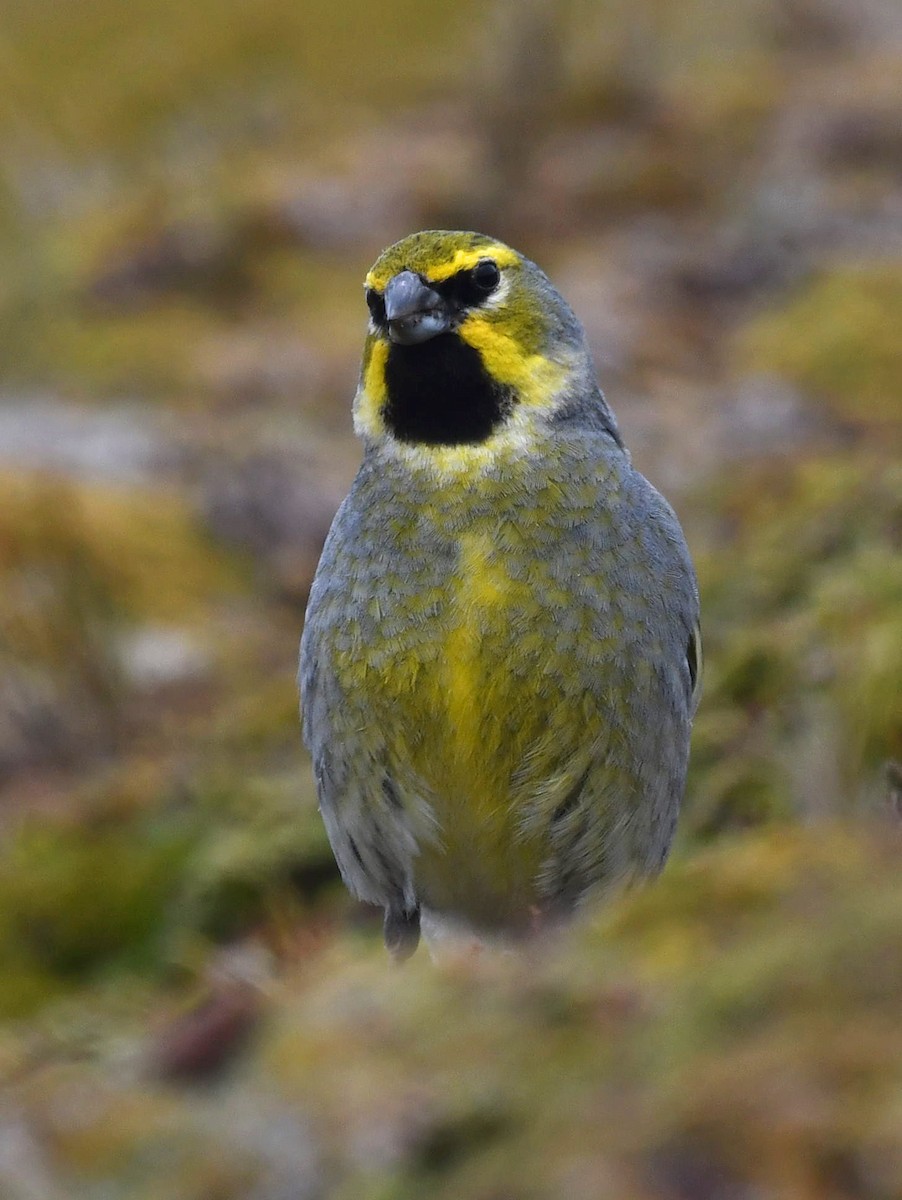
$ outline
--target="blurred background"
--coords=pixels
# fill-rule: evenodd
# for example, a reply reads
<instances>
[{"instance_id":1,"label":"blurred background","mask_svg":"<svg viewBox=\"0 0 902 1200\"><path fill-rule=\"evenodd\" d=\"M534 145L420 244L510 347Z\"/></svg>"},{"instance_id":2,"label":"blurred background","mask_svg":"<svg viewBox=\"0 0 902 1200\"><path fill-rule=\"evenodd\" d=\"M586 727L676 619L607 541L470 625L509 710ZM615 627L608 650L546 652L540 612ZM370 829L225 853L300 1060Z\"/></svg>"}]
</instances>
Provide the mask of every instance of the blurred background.
<instances>
[{"instance_id":1,"label":"blurred background","mask_svg":"<svg viewBox=\"0 0 902 1200\"><path fill-rule=\"evenodd\" d=\"M435 0L424 2L4 0L0 20L0 1071L0 1196L7 1200L67 1197L289 1200L323 1196L893 1197L902 1193L902 888L894 823L902 805L902 539L902 10L897 0ZM663 881L572 936L553 964L489 966L442 983L419 958L401 979L383 966L377 916L353 905L336 879L299 737L294 671L306 597L323 536L359 461L349 415L365 325L362 276L385 244L423 227L480 228L539 261L585 324L601 379L637 464L677 507L700 573L707 674L679 843Z\"/></svg>"}]
</instances>

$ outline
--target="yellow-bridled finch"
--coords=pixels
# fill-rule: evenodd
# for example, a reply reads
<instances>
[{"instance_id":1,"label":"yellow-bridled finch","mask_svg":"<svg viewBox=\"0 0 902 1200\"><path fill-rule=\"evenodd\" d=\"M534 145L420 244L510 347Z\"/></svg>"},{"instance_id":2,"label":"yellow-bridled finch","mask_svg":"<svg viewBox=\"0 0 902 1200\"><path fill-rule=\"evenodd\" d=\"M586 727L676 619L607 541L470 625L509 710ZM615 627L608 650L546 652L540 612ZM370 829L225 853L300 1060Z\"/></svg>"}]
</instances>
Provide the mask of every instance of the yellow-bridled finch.
<instances>
[{"instance_id":1,"label":"yellow-bridled finch","mask_svg":"<svg viewBox=\"0 0 902 1200\"><path fill-rule=\"evenodd\" d=\"M322 814L343 879L357 897L385 908L385 943L399 958L415 949L421 926L427 939L463 929L479 938L528 932L570 912L587 898L661 868L671 843L684 786L700 665L697 587L682 530L670 506L631 464L610 409L599 389L580 323L543 273L521 254L492 238L471 232L426 231L406 238L382 253L365 280L370 319L353 417L365 451L359 472L333 523L310 594L300 664L304 733L313 761Z\"/></svg>"}]
</instances>

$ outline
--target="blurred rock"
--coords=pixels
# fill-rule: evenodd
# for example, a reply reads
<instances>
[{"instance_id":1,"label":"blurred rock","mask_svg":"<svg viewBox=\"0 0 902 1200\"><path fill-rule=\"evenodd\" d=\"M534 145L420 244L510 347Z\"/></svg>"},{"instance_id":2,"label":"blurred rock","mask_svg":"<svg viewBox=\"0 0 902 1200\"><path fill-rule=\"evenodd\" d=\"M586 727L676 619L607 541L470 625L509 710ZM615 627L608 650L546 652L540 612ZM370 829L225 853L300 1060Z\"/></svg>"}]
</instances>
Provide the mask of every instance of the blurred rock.
<instances>
[{"instance_id":1,"label":"blurred rock","mask_svg":"<svg viewBox=\"0 0 902 1200\"><path fill-rule=\"evenodd\" d=\"M361 170L359 175L335 176L299 176L286 185L275 209L279 220L299 243L319 248L365 245L371 248L387 240L394 240L393 231L414 222L405 172L398 172L399 160L394 155L389 159L377 159L368 163L372 169Z\"/></svg>"},{"instance_id":2,"label":"blurred rock","mask_svg":"<svg viewBox=\"0 0 902 1200\"><path fill-rule=\"evenodd\" d=\"M226 1069L244 1048L263 1014L265 996L262 988L272 980L272 963L261 947L250 942L227 947L219 952L207 969L207 994L187 1011L175 1017L155 1036L154 1043L145 1057L147 1069L154 1075L167 1079L188 1082L206 1082Z\"/></svg>"},{"instance_id":3,"label":"blurred rock","mask_svg":"<svg viewBox=\"0 0 902 1200\"><path fill-rule=\"evenodd\" d=\"M208 673L212 665L212 658L209 650L197 636L184 629L155 626L146 626L119 635L116 640L120 664L126 681L134 688L151 689L198 679Z\"/></svg>"},{"instance_id":4,"label":"blurred rock","mask_svg":"<svg viewBox=\"0 0 902 1200\"><path fill-rule=\"evenodd\" d=\"M48 1151L20 1113L5 1109L0 1111L0 1194L7 1200L71 1200L71 1195L55 1175Z\"/></svg>"},{"instance_id":5,"label":"blurred rock","mask_svg":"<svg viewBox=\"0 0 902 1200\"><path fill-rule=\"evenodd\" d=\"M142 237L134 237L129 244L108 253L106 262L97 268L88 288L90 297L106 305L135 305L147 303L153 297L168 293L197 294L215 303L229 303L246 296L252 286L247 260L247 241L239 227L219 224L211 220L193 220L148 229Z\"/></svg>"},{"instance_id":6,"label":"blurred rock","mask_svg":"<svg viewBox=\"0 0 902 1200\"><path fill-rule=\"evenodd\" d=\"M264 1086L254 1095L232 1095L211 1104L207 1119L211 1131L218 1132L225 1153L238 1159L231 1177L248 1180L234 1200L323 1200L328 1193L328 1169L322 1160L313 1120L300 1113L285 1110ZM227 1174L224 1186L229 1186Z\"/></svg>"},{"instance_id":7,"label":"blurred rock","mask_svg":"<svg viewBox=\"0 0 902 1200\"><path fill-rule=\"evenodd\" d=\"M831 165L855 168L873 167L902 175L902 130L898 111L888 107L885 112L873 111L839 113L822 131L818 138L820 151Z\"/></svg>"},{"instance_id":8,"label":"blurred rock","mask_svg":"<svg viewBox=\"0 0 902 1200\"><path fill-rule=\"evenodd\" d=\"M758 239L728 231L721 238L716 237L702 250L696 250L690 261L677 271L674 282L693 300L714 304L737 298L747 299L749 295L781 287L803 270L798 253L788 241L781 243L770 236Z\"/></svg>"},{"instance_id":9,"label":"blurred rock","mask_svg":"<svg viewBox=\"0 0 902 1200\"><path fill-rule=\"evenodd\" d=\"M295 399L301 405L312 406L313 399L321 393L326 374L324 360L293 331L262 328L254 329L208 337L199 349L197 366L200 377L215 395L247 404L279 398Z\"/></svg>"},{"instance_id":10,"label":"blurred rock","mask_svg":"<svg viewBox=\"0 0 902 1200\"><path fill-rule=\"evenodd\" d=\"M567 299L582 323L598 367L602 386L609 379L627 372L634 366L647 312L643 303L642 289L643 281L636 270L629 272L613 256L608 246L583 243L578 253L570 255L550 272L556 286Z\"/></svg>"},{"instance_id":11,"label":"blurred rock","mask_svg":"<svg viewBox=\"0 0 902 1200\"><path fill-rule=\"evenodd\" d=\"M895 761L888 761L885 767L885 771L888 807L896 819L902 822L902 763Z\"/></svg>"},{"instance_id":12,"label":"blurred rock","mask_svg":"<svg viewBox=\"0 0 902 1200\"><path fill-rule=\"evenodd\" d=\"M161 469L172 468L178 460L178 451L165 435L160 423L146 407L137 405L92 409L65 402L47 394L19 395L7 392L0 395L0 465L18 469L54 472L80 480L124 484L147 484L159 480Z\"/></svg>"},{"instance_id":13,"label":"blurred rock","mask_svg":"<svg viewBox=\"0 0 902 1200\"><path fill-rule=\"evenodd\" d=\"M266 566L278 588L291 598L303 601L306 597L328 528L344 493L323 482L321 473L307 460L262 450L242 459L220 460L209 464L202 482L202 505L211 529L226 542L248 551Z\"/></svg>"},{"instance_id":14,"label":"blurred rock","mask_svg":"<svg viewBox=\"0 0 902 1200\"><path fill-rule=\"evenodd\" d=\"M92 719L91 707L85 704L85 698L66 693L65 687L48 672L8 660L3 662L0 677L0 782L27 768L83 762L108 743L100 723Z\"/></svg>"},{"instance_id":15,"label":"blurred rock","mask_svg":"<svg viewBox=\"0 0 902 1200\"><path fill-rule=\"evenodd\" d=\"M207 1080L226 1069L246 1043L260 1016L261 996L255 989L237 980L227 986L223 985L193 1010L173 1021L169 1028L160 1034L151 1055L151 1071L163 1079L196 1082Z\"/></svg>"},{"instance_id":16,"label":"blurred rock","mask_svg":"<svg viewBox=\"0 0 902 1200\"><path fill-rule=\"evenodd\" d=\"M896 0L856 0L855 4L844 0L784 0L768 13L775 36L783 45L810 57L848 49L852 46L879 43L888 39L899 39L902 34L902 15Z\"/></svg>"},{"instance_id":17,"label":"blurred rock","mask_svg":"<svg viewBox=\"0 0 902 1200\"><path fill-rule=\"evenodd\" d=\"M804 444L813 442L824 425L804 402L802 396L787 382L776 376L748 376L739 381L732 396L725 397L718 414L719 452L725 458L794 453Z\"/></svg>"}]
</instances>

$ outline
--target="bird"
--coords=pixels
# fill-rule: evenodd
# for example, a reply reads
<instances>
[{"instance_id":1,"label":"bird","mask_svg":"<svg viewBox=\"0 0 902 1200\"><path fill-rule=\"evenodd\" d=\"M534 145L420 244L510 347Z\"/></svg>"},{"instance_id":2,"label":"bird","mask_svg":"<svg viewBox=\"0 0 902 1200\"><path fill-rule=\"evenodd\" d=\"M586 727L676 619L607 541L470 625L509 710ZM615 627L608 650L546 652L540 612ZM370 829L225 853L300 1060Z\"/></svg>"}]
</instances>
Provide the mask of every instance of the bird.
<instances>
[{"instance_id":1,"label":"bird","mask_svg":"<svg viewBox=\"0 0 902 1200\"><path fill-rule=\"evenodd\" d=\"M303 735L311 756L320 809L340 873L353 896L384 909L384 942L392 958L402 961L416 950L421 934L431 950L459 938L473 946L511 945L559 925L592 901L660 871L669 851L685 786L692 721L700 692L701 652L697 582L684 534L671 506L632 464L611 409L601 391L581 323L541 269L503 241L476 232L427 229L384 249L364 280L369 318L352 418L364 448L360 468L331 525L312 584L301 641L299 674Z\"/></svg>"}]
</instances>

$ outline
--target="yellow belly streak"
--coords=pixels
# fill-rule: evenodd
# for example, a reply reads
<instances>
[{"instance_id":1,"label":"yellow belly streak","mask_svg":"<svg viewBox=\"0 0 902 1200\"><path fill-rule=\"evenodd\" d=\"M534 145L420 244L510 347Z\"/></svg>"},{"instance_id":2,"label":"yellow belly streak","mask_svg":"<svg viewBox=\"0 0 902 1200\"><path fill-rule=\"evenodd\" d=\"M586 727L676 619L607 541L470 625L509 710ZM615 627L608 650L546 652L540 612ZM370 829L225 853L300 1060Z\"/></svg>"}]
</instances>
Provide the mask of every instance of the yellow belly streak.
<instances>
[{"instance_id":1,"label":"yellow belly streak","mask_svg":"<svg viewBox=\"0 0 902 1200\"><path fill-rule=\"evenodd\" d=\"M538 842L521 835L510 781L535 733L534 721L519 719L525 702L510 671L508 658L517 640L510 628L512 608L523 601L524 584L511 578L487 533L462 534L456 584L437 671L421 681L424 693L415 698L433 729L422 745L417 769L430 784L441 836L434 846L423 846L416 870L419 885L431 906L460 910L476 921L505 923L525 915L534 897L532 883L541 859Z\"/></svg>"}]
</instances>

